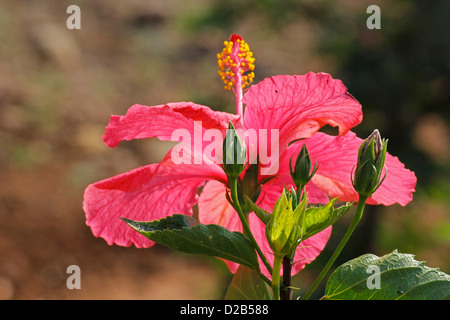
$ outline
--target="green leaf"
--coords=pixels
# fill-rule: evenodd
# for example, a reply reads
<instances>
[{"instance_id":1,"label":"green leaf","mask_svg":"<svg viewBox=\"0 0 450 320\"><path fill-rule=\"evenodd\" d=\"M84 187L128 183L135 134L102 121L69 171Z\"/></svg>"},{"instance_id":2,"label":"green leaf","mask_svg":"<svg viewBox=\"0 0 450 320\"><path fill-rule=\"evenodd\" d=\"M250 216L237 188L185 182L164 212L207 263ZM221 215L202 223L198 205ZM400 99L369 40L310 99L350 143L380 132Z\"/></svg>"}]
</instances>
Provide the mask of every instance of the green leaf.
<instances>
[{"instance_id":1,"label":"green leaf","mask_svg":"<svg viewBox=\"0 0 450 320\"><path fill-rule=\"evenodd\" d=\"M351 206L351 203L347 203L337 208L334 208L334 202L338 199L336 198L331 200L327 205L319 207L310 207L306 209L302 230L303 230L302 241L318 233L333 224L338 218L347 213Z\"/></svg>"},{"instance_id":2,"label":"green leaf","mask_svg":"<svg viewBox=\"0 0 450 320\"><path fill-rule=\"evenodd\" d=\"M198 254L202 254L221 258L245 265L251 268L258 269L259 265L256 253L247 237L243 234L239 232L232 232L221 226L212 224L210 225L204 225L199 223L190 216L177 214L160 220L147 222L135 221L123 218L120 218L137 231L153 241L184 253Z\"/></svg>"},{"instance_id":3,"label":"green leaf","mask_svg":"<svg viewBox=\"0 0 450 320\"><path fill-rule=\"evenodd\" d=\"M347 262L336 269L327 282L324 299L329 299L336 300L340 299L349 300L446 300L450 299L450 276L434 268L427 267L424 262L416 261L414 255L399 253L395 251L391 253L381 257L371 254L367 254Z\"/></svg>"},{"instance_id":4,"label":"green leaf","mask_svg":"<svg viewBox=\"0 0 450 320\"><path fill-rule=\"evenodd\" d=\"M255 270L250 269L241 265L238 269L233 278L229 286L225 296L225 300L270 300L272 299L270 291L268 286Z\"/></svg>"}]
</instances>

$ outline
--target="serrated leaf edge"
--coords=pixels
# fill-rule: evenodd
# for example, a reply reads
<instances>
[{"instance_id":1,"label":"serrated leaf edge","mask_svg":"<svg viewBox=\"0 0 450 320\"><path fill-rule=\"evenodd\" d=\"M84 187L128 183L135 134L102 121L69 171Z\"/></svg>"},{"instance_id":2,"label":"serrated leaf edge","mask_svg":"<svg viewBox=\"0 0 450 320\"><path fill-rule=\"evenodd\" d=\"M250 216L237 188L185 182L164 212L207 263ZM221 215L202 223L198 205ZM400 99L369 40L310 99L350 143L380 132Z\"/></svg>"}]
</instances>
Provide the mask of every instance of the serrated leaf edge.
<instances>
[{"instance_id":1,"label":"serrated leaf edge","mask_svg":"<svg viewBox=\"0 0 450 320\"><path fill-rule=\"evenodd\" d=\"M175 229L170 229L147 231L139 227L139 223L148 223L149 221L138 221L125 218L119 218L122 220L135 230L140 233L146 236L146 234L160 234L170 232L179 234L194 229L194 228L201 229L202 226L207 228L209 232L208 226L226 230L232 235L238 237L243 238L248 241L250 246L251 246L250 240L242 233L235 231L231 231L222 226L215 224L204 225L199 223L191 227L187 226ZM206 245L203 243L196 242L192 240L187 237L179 237L211 251L215 251L225 256L231 257L231 254ZM242 259L234 259L230 261L245 265L250 268L254 269L258 269L259 265L257 257L255 252L255 264L250 264L248 260ZM240 252L239 248L231 241L229 241L236 250L236 251ZM167 217L158 220L150 221L156 223L167 219ZM212 235L208 236L209 240L212 240ZM219 257L216 255L212 255L206 254L204 255L214 256ZM172 249L178 250L176 247ZM177 215L167 216L172 217ZM227 259L222 257L221 257L218 258ZM150 240L155 241L150 238Z\"/></svg>"},{"instance_id":2,"label":"serrated leaf edge","mask_svg":"<svg viewBox=\"0 0 450 320\"><path fill-rule=\"evenodd\" d=\"M423 282L412 287L407 291L403 293L398 297L394 300L399 300L403 296L407 295L408 292L421 286L436 282L446 281L450 281L450 276L442 272L441 272L439 268L432 268L425 265L427 263L424 261L418 261L413 259L416 257L412 254L400 253L400 254L408 257L412 259L419 265L413 266L390 269L385 270L381 272L380 276L385 273L393 271L398 271L403 269L410 270L413 268L417 268L423 271L421 274L421 279L424 274L432 271L436 271L444 275L446 279L435 279L428 281ZM349 290L366 281L368 277L355 283L351 286L343 290L336 293L338 288L344 284L346 279L351 276L352 270L345 279L342 280L340 285L335 288L331 295L326 293L325 298L329 299L335 296L340 295L346 291ZM398 249L397 249L392 252L383 256L379 257L373 254L369 254L363 255L355 259L361 258L365 256L370 256L374 258L374 261L377 261L376 265L380 264L389 257L393 255L399 255ZM366 300L371 300L370 298L378 292L384 288L382 286L380 289L376 289L371 296ZM338 267L339 268L346 264L346 263ZM332 279L333 282L336 279Z\"/></svg>"}]
</instances>

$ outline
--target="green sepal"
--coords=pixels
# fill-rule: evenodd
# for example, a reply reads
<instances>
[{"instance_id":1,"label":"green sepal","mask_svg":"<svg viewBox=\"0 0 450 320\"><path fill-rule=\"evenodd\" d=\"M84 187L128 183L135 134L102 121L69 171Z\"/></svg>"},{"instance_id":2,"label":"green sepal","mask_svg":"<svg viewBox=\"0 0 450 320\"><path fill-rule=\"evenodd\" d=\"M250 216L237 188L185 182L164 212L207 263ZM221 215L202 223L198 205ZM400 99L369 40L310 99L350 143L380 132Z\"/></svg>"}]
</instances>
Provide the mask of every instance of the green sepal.
<instances>
[{"instance_id":1,"label":"green sepal","mask_svg":"<svg viewBox=\"0 0 450 320\"><path fill-rule=\"evenodd\" d=\"M337 198L333 198L329 203L324 206L312 206L306 209L305 212L302 227L302 241L303 241L322 231L333 224L342 216L349 211L352 205L351 203L346 203L334 209L334 204Z\"/></svg>"}]
</instances>

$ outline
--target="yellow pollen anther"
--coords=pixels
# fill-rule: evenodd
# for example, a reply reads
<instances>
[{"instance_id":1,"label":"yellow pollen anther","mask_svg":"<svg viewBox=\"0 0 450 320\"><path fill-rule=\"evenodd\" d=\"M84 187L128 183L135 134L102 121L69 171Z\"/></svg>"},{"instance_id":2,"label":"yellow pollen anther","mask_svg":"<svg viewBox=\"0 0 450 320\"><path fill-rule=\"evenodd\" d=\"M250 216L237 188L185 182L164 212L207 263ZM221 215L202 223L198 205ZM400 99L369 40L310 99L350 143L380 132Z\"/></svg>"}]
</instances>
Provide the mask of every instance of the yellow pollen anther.
<instances>
[{"instance_id":1,"label":"yellow pollen anther","mask_svg":"<svg viewBox=\"0 0 450 320\"><path fill-rule=\"evenodd\" d=\"M230 90L238 83L241 83L242 89L250 85L254 78L254 75L253 71L255 67L254 63L255 61L248 45L240 36L232 35L229 41L224 41L224 47L221 53L217 54L218 65L219 69L218 73L225 85L225 89Z\"/></svg>"}]
</instances>

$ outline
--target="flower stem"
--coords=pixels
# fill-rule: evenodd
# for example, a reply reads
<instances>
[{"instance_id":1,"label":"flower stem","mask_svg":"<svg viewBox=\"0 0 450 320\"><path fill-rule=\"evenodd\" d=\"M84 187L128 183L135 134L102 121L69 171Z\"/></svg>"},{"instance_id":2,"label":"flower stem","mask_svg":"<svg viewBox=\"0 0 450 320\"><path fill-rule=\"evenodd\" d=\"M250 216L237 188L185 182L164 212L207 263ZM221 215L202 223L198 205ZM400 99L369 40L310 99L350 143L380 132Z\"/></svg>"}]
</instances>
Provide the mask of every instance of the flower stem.
<instances>
[{"instance_id":1,"label":"flower stem","mask_svg":"<svg viewBox=\"0 0 450 320\"><path fill-rule=\"evenodd\" d=\"M352 222L338 246L329 260L311 287L302 299L303 300L308 300L312 294L328 272L331 267L339 255L349 239L362 217L367 197L360 195L358 204L355 215Z\"/></svg>"},{"instance_id":2,"label":"flower stem","mask_svg":"<svg viewBox=\"0 0 450 320\"><path fill-rule=\"evenodd\" d=\"M280 274L283 256L275 255L274 258L274 262L272 276L272 288L273 292L274 300L280 300Z\"/></svg>"},{"instance_id":3,"label":"flower stem","mask_svg":"<svg viewBox=\"0 0 450 320\"><path fill-rule=\"evenodd\" d=\"M234 204L235 209L238 213L240 219L243 226L244 232L249 239L252 245L257 252L268 271L272 274L273 270L256 241L250 229L248 222L240 205L239 202L237 190L237 178L229 177L230 188L231 198Z\"/></svg>"},{"instance_id":4,"label":"flower stem","mask_svg":"<svg viewBox=\"0 0 450 320\"><path fill-rule=\"evenodd\" d=\"M285 256L284 256L282 261L283 271L283 287L280 293L280 298L283 300L291 300L292 290L291 286L291 282L292 262L293 260L287 255Z\"/></svg>"}]
</instances>

